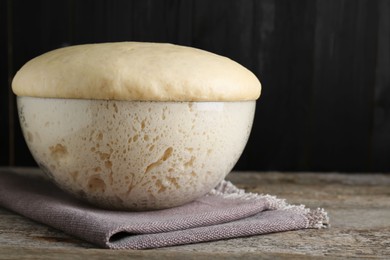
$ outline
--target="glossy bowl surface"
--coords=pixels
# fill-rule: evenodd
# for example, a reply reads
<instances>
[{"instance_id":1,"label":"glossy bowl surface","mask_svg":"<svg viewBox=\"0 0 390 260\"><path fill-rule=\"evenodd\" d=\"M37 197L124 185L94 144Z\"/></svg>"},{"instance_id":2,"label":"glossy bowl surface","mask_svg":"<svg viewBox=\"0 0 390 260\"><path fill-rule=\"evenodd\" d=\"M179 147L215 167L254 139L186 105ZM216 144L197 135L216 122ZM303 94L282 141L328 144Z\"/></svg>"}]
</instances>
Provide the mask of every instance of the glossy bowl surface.
<instances>
[{"instance_id":1,"label":"glossy bowl surface","mask_svg":"<svg viewBox=\"0 0 390 260\"><path fill-rule=\"evenodd\" d=\"M36 161L49 177L61 188L100 207L125 210L151 210L178 206L203 196L224 179L236 163L244 148L251 130L255 108L255 101L233 102L162 102L62 99L18 97L17 102L20 121L27 144Z\"/></svg>"}]
</instances>

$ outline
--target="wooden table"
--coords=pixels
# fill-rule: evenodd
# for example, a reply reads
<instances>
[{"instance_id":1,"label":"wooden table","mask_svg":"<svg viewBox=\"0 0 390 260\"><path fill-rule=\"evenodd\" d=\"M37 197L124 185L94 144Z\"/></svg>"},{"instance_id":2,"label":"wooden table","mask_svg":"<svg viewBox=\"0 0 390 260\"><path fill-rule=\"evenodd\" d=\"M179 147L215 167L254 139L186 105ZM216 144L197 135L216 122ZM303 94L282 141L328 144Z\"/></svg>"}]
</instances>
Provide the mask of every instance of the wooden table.
<instances>
[{"instance_id":1,"label":"wooden table","mask_svg":"<svg viewBox=\"0 0 390 260\"><path fill-rule=\"evenodd\" d=\"M288 202L295 204L304 204L310 208L323 207L329 212L331 224L330 229L294 231L196 244L148 250L114 250L100 249L93 245L70 236L52 228L32 221L0 207L0 259L88 259L138 259L142 258L155 259L169 258L174 259L220 259L224 258L237 259L257 259L261 257L267 259L281 258L285 259L332 258L377 258L390 259L390 175L376 174L302 173L254 172L234 172L227 177L238 186L252 192L272 194L282 198L286 198ZM19 169L12 169L20 173L33 174L42 174L38 169ZM6 168L0 168L0 173Z\"/></svg>"}]
</instances>

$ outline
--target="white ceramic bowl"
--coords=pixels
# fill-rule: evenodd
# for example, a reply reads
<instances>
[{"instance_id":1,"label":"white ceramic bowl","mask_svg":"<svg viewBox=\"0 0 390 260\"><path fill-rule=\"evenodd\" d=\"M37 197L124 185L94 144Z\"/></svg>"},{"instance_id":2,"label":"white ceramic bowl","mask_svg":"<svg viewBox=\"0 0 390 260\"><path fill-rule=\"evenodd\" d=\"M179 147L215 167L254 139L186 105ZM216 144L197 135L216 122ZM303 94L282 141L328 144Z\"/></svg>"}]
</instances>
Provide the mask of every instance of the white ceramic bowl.
<instances>
[{"instance_id":1,"label":"white ceramic bowl","mask_svg":"<svg viewBox=\"0 0 390 260\"><path fill-rule=\"evenodd\" d=\"M55 183L64 190L101 207L114 209L135 210L161 209L181 205L203 196L215 187L231 170L239 158L245 146L252 126L256 101L228 102L161 102L39 98L19 96L17 100L20 120L24 135L29 148L38 164Z\"/></svg>"}]
</instances>

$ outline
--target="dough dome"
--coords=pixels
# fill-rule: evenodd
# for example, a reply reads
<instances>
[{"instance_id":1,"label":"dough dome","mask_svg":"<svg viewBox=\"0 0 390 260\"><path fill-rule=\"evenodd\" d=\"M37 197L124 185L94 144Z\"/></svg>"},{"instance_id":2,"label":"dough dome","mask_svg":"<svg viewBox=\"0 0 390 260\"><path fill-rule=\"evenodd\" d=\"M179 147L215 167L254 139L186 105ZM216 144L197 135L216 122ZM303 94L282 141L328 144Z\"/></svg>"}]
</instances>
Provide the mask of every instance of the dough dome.
<instances>
[{"instance_id":1,"label":"dough dome","mask_svg":"<svg viewBox=\"0 0 390 260\"><path fill-rule=\"evenodd\" d=\"M105 43L78 45L62 48L48 52L29 61L17 72L12 83L13 92L19 96L26 96L52 98L87 99L150 101L238 101L255 100L260 96L261 84L255 75L243 66L228 58L195 48L163 43L118 42L116 43Z\"/></svg>"}]
</instances>

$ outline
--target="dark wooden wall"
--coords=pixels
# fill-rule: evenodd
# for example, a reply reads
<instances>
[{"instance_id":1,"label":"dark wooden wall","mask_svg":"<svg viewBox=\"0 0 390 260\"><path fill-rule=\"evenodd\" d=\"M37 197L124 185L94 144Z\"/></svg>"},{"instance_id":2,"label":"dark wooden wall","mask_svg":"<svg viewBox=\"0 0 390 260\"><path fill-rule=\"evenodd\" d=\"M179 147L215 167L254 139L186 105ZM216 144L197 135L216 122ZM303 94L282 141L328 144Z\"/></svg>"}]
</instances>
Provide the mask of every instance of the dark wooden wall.
<instances>
[{"instance_id":1,"label":"dark wooden wall","mask_svg":"<svg viewBox=\"0 0 390 260\"><path fill-rule=\"evenodd\" d=\"M84 43L115 41L141 41L168 42L197 47L230 57L252 70L263 82L263 93L258 105L252 134L246 149L236 168L242 170L329 171L360 172L369 171L390 172L390 0L173 0L168 1L122 0L30 0L1 0L0 5L1 126L0 165L34 165L22 138L15 110L14 98L9 85L15 71L31 58L58 47Z\"/></svg>"}]
</instances>

